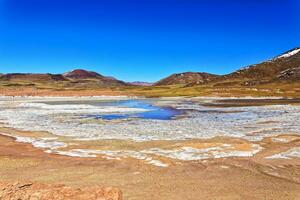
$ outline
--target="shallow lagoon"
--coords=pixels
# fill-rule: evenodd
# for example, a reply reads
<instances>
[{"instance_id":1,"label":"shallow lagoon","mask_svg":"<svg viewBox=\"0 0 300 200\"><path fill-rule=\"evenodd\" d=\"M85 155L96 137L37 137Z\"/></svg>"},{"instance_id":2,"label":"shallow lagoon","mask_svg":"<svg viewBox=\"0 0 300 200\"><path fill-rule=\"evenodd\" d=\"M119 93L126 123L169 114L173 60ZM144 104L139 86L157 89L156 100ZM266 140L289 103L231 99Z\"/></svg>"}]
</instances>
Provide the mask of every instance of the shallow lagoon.
<instances>
[{"instance_id":1,"label":"shallow lagoon","mask_svg":"<svg viewBox=\"0 0 300 200\"><path fill-rule=\"evenodd\" d=\"M110 106L123 107L132 108L136 108L145 109L145 111L141 112L127 114L125 113L103 114L89 115L85 117L91 117L97 119L112 120L119 119L134 118L147 119L166 120L170 120L174 119L179 115L183 113L182 110L175 109L177 108L157 106L153 105L153 101L145 100L121 100L123 101L107 102L100 102L96 103L96 105L101 106L106 106L104 105Z\"/></svg>"},{"instance_id":2,"label":"shallow lagoon","mask_svg":"<svg viewBox=\"0 0 300 200\"><path fill-rule=\"evenodd\" d=\"M67 101L69 102L62 101L40 102L38 103L44 103L50 105L57 105L66 106L74 105L74 106L78 105L78 107L81 105L87 105L104 108L109 108L113 107L120 108L127 108L138 109L141 111L131 112L119 112L119 111L108 113L103 113L99 112L98 114L88 115L83 115L82 118L89 118L109 120L121 119L132 118L149 119L164 120L168 120L175 119L177 115L183 114L183 111L169 106L157 106L153 104L158 100L140 99L141 100L133 99L125 100L101 101Z\"/></svg>"}]
</instances>

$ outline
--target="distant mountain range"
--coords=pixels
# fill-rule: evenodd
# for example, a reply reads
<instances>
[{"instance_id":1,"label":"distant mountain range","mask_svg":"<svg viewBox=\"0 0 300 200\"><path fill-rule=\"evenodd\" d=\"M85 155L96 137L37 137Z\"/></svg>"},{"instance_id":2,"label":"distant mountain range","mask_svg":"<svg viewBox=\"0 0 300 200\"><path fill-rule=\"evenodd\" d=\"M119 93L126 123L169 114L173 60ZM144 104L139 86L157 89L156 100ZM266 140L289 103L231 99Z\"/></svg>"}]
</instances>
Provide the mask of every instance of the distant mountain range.
<instances>
[{"instance_id":1,"label":"distant mountain range","mask_svg":"<svg viewBox=\"0 0 300 200\"><path fill-rule=\"evenodd\" d=\"M173 74L154 83L142 82L138 81L134 82L125 82L112 77L104 76L98 73L81 69L77 69L63 74L48 74L16 73L0 74L0 81L3 86L38 86L42 84L55 84L65 88L86 88L111 87L134 86L151 86L182 85L186 87L191 87L197 85L204 85L219 86L223 87L232 85L247 86L264 84L276 82L277 83L283 82L288 83L292 83L296 81L300 81L300 48L295 48L269 60L261 63L248 66L226 75L218 75L201 72L188 72Z\"/></svg>"},{"instance_id":2,"label":"distant mountain range","mask_svg":"<svg viewBox=\"0 0 300 200\"><path fill-rule=\"evenodd\" d=\"M16 73L4 74L0 75L0 81L5 82L12 83L7 85L18 86L16 85L25 86L31 85L52 84L57 84L55 85L61 84L68 88L88 88L90 87L95 88L99 87L126 86L131 85L127 83L116 79L112 77L107 77L99 74L95 72L88 71L81 69L77 69L70 72L67 72L63 74L42 74L20 73Z\"/></svg>"}]
</instances>

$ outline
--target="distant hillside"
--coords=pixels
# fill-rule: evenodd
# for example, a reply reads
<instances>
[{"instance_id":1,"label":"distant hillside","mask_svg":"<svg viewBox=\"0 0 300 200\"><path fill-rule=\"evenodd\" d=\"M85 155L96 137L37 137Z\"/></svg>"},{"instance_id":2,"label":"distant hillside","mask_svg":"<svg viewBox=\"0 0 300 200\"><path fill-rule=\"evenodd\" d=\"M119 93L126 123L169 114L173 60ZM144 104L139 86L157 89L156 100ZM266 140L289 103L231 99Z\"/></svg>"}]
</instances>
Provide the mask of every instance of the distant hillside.
<instances>
[{"instance_id":1,"label":"distant hillside","mask_svg":"<svg viewBox=\"0 0 300 200\"><path fill-rule=\"evenodd\" d=\"M252 85L268 83L282 81L288 82L293 81L300 81L300 48L295 48L280 55L270 60L261 63L248 66L227 75L221 76L217 79L218 85L222 85L222 83L227 84L225 85L231 84Z\"/></svg>"},{"instance_id":2,"label":"distant hillside","mask_svg":"<svg viewBox=\"0 0 300 200\"><path fill-rule=\"evenodd\" d=\"M167 77L153 84L156 86L171 85L185 85L185 87L189 87L197 85L204 85L208 84L216 86L224 87L232 85L236 85L245 86L265 84L274 82L278 83L283 82L287 83L300 81L300 48L294 48L270 60L265 61L261 63L248 66L236 71L229 74L220 76L212 74L207 73L189 72L174 74Z\"/></svg>"},{"instance_id":3,"label":"distant hillside","mask_svg":"<svg viewBox=\"0 0 300 200\"><path fill-rule=\"evenodd\" d=\"M65 81L69 80L62 75L58 74L39 74L21 73L10 73L8 74L4 74L0 75L0 80L3 81L31 81L36 82L59 81Z\"/></svg>"},{"instance_id":4,"label":"distant hillside","mask_svg":"<svg viewBox=\"0 0 300 200\"><path fill-rule=\"evenodd\" d=\"M212 81L218 77L218 75L211 74L207 73L189 72L185 72L185 73L172 74L172 75L165 78L153 84L156 86L170 85L181 84L185 84L183 85L190 84L204 84L209 82Z\"/></svg>"},{"instance_id":5,"label":"distant hillside","mask_svg":"<svg viewBox=\"0 0 300 200\"><path fill-rule=\"evenodd\" d=\"M112 87L129 85L122 81L116 79L112 77L106 77L99 74L95 72L88 71L81 69L77 69L63 74L46 74L16 73L4 74L0 75L0 80L2 83L2 85L9 86L32 86L37 85L40 87L45 86L50 87L55 86L59 86L63 88L84 88L86 89L91 88Z\"/></svg>"},{"instance_id":6,"label":"distant hillside","mask_svg":"<svg viewBox=\"0 0 300 200\"><path fill-rule=\"evenodd\" d=\"M128 85L128 84L113 77L107 77L95 72L85 70L81 69L76 69L72 71L64 73L63 76L72 80L72 83L67 86L71 86L89 87L95 88L93 87L102 87L119 86L123 86Z\"/></svg>"}]
</instances>

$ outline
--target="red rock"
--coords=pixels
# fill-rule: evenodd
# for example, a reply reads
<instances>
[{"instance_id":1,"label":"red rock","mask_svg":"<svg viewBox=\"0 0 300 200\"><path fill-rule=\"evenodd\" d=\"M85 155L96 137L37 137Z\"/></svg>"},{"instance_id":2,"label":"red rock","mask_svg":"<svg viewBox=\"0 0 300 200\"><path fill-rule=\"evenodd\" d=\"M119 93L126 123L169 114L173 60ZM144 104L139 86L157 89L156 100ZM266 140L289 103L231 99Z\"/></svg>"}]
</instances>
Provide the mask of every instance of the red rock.
<instances>
[{"instance_id":1,"label":"red rock","mask_svg":"<svg viewBox=\"0 0 300 200\"><path fill-rule=\"evenodd\" d=\"M36 183L24 183L16 182L14 183L0 183L0 199L3 200L122 200L122 194L120 190L116 188L110 187L92 186L94 187L76 188L68 187L64 185L51 185Z\"/></svg>"}]
</instances>

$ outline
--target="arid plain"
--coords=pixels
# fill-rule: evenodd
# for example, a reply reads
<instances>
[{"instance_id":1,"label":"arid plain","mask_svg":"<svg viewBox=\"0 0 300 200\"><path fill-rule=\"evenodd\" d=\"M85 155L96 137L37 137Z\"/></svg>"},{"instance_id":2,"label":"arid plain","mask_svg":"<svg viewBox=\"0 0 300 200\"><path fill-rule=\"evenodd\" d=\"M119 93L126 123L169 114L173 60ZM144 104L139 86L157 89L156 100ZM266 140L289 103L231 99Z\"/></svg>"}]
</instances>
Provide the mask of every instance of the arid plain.
<instances>
[{"instance_id":1,"label":"arid plain","mask_svg":"<svg viewBox=\"0 0 300 200\"><path fill-rule=\"evenodd\" d=\"M296 199L300 198L300 169L299 146L300 138L298 132L290 131L299 128L294 123L274 121L273 117L267 116L266 118L260 117L250 123L258 124L257 128L265 127L265 130L245 132L245 135L236 136L224 134L219 134L206 138L176 138L176 133L172 139L143 139L138 141L130 139L99 139L89 140L72 136L65 136L45 131L28 131L8 127L16 124L2 124L0 144L1 181L10 182L32 182L52 184L64 183L68 186L81 187L98 185L116 187L121 189L124 199ZM200 98L201 108L198 112L203 116L209 115L224 116L226 127L226 118L233 117L240 112L239 108L248 115L253 112L257 112L256 108L262 110L266 108L273 110L278 114L279 120L283 120L280 116L286 112L292 116L297 114L299 100L295 99L242 99L210 99L203 102ZM97 118L96 123L109 123L113 126L121 123L130 123L126 120L120 119L103 121ZM178 100L182 101L182 98L168 98L160 102L160 106L176 102L178 107ZM292 128L279 130L274 129L270 131L268 127L277 127L276 124ZM289 105L292 109L281 113L277 110L283 109ZM185 114L176 120L185 120L189 115ZM36 121L38 128L39 123L43 124L48 119L40 118L44 121ZM20 104L21 96L12 104ZM21 120L22 112L20 111L16 120ZM90 119L85 123L94 123L95 119ZM133 135L129 136L141 139L140 135ZM25 109L24 104L23 107L13 109ZM51 111L54 119L55 111ZM194 113L189 107L188 112ZM186 126L187 132L191 130ZM37 109L30 106L31 110ZM198 102L197 98L192 102ZM218 122L214 125L218 128ZM161 124L157 123L158 129ZM251 111L242 110L246 108ZM61 111L57 111L61 116ZM201 110L203 105L205 109Z\"/></svg>"}]
</instances>

